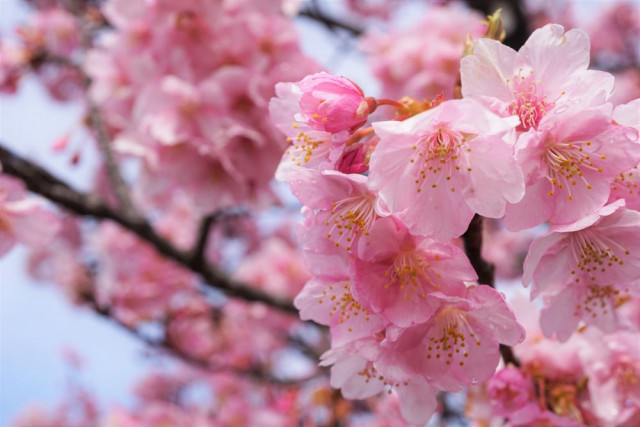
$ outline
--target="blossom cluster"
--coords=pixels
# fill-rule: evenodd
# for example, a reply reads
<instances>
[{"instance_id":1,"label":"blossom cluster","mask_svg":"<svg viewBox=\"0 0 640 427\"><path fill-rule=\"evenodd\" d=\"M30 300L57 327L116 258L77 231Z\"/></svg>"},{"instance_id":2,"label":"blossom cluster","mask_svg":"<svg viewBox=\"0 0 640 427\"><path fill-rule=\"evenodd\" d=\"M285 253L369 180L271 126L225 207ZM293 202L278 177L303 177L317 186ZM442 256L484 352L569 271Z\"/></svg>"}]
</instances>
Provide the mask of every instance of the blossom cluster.
<instances>
[{"instance_id":1,"label":"blossom cluster","mask_svg":"<svg viewBox=\"0 0 640 427\"><path fill-rule=\"evenodd\" d=\"M114 147L120 153L142 159L142 169L134 187L140 203L152 207L167 206L178 196L186 197L203 214L227 207L249 202L259 205L271 200L269 182L284 147L266 113L266 105L273 92L273 85L284 77L298 78L317 69L315 62L299 52L297 35L289 21L279 13L280 2L164 2L124 1L110 0L103 7L104 16L117 30L105 35L86 57L84 68L92 81L89 96L101 109L115 138ZM231 37L238 43L217 43Z\"/></svg>"},{"instance_id":2,"label":"blossom cluster","mask_svg":"<svg viewBox=\"0 0 640 427\"><path fill-rule=\"evenodd\" d=\"M454 392L491 378L500 360L499 345L514 346L526 337L503 296L487 284L481 284L459 241L475 215L502 219L508 231L518 231L549 223L550 231L534 240L524 265L523 285L533 284L531 297L545 299L540 324L545 335L563 342L587 324L607 334L625 327L617 312L640 293L640 213L634 209L639 192L634 177L640 158L638 100L614 108L609 101L615 78L606 72L588 69L591 44L585 32L551 24L536 30L518 52L488 37L477 40L460 64L462 99L421 101L406 97L397 101L367 97L357 85L346 78L323 73L308 76L296 83L279 83L270 105L271 117L290 143L275 176L287 182L303 206L304 219L297 227L307 266L314 276L294 301L302 318L330 326L333 348L323 355L321 364L331 366L331 383L348 398L363 399L385 390L397 393L404 419L414 424L425 423L436 409L436 390ZM370 114L388 105L397 109L394 120L375 121Z\"/></svg>"}]
</instances>

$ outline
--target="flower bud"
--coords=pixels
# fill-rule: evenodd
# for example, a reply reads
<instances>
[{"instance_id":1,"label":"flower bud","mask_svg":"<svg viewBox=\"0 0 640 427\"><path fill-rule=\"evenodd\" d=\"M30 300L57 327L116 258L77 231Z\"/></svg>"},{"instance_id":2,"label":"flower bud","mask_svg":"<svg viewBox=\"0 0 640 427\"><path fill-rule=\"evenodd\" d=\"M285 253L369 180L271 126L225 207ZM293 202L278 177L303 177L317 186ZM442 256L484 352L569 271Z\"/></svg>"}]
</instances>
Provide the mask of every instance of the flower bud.
<instances>
[{"instance_id":1,"label":"flower bud","mask_svg":"<svg viewBox=\"0 0 640 427\"><path fill-rule=\"evenodd\" d=\"M300 103L301 112L308 124L314 129L334 133L346 130L354 130L366 123L368 116L375 108L375 100L365 97L363 91L354 83L346 78L325 73L317 73L304 78L299 85L302 92Z\"/></svg>"}]
</instances>

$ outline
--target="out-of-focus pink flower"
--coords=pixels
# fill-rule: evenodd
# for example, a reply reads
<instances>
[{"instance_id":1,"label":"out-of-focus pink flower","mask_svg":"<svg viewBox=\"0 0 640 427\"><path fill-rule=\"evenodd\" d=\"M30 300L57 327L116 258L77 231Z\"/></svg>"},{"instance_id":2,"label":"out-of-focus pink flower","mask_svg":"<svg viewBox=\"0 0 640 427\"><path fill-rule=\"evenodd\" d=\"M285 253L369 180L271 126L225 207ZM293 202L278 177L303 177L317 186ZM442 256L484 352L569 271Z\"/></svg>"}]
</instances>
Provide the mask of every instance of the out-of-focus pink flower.
<instances>
[{"instance_id":1,"label":"out-of-focus pink flower","mask_svg":"<svg viewBox=\"0 0 640 427\"><path fill-rule=\"evenodd\" d=\"M580 354L589 379L588 387L595 412L601 420L612 425L632 425L623 423L624 419L635 413L637 418L637 409L640 405L640 335L636 332L619 332L609 335L598 334L593 331L592 346L585 346Z\"/></svg>"},{"instance_id":2,"label":"out-of-focus pink flower","mask_svg":"<svg viewBox=\"0 0 640 427\"><path fill-rule=\"evenodd\" d=\"M515 117L500 118L473 100L445 101L437 107L400 122L394 121L373 123L374 128L380 140L371 158L369 184L388 207L410 230L412 234L432 235L439 239L444 240L460 236L466 229L474 214L497 218L504 214L506 202L514 203L520 200L524 193L524 185L521 172L515 161L512 144L513 130L517 122Z\"/></svg>"},{"instance_id":3,"label":"out-of-focus pink flower","mask_svg":"<svg viewBox=\"0 0 640 427\"><path fill-rule=\"evenodd\" d=\"M510 232L502 228L501 223L488 224L486 220L483 229L483 234L482 257L495 266L495 273L497 278L510 279L514 279L520 277L523 272L523 263L529 249L529 247L536 234L530 230L518 232Z\"/></svg>"},{"instance_id":4,"label":"out-of-focus pink flower","mask_svg":"<svg viewBox=\"0 0 640 427\"><path fill-rule=\"evenodd\" d=\"M488 381L487 390L493 405L493 409L496 414L506 416L510 415L517 410L521 408L533 398L533 392L531 378L524 374L517 368L513 366L508 366L495 373L493 377Z\"/></svg>"},{"instance_id":5,"label":"out-of-focus pink flower","mask_svg":"<svg viewBox=\"0 0 640 427\"><path fill-rule=\"evenodd\" d=\"M395 99L408 95L417 99L430 99L442 92L448 100L453 97L465 40L468 33L474 39L483 35L485 26L482 22L483 17L478 13L457 5L449 6L431 6L426 10L422 19L408 28L403 27L392 30L389 34L371 32L361 41L361 47L370 57L370 64L374 74L382 82L384 96ZM385 5L392 4L386 0Z\"/></svg>"},{"instance_id":6,"label":"out-of-focus pink flower","mask_svg":"<svg viewBox=\"0 0 640 427\"><path fill-rule=\"evenodd\" d=\"M15 93L17 90L18 83L22 75L27 64L28 56L26 50L13 44L7 40L3 39L0 39L0 93L11 94Z\"/></svg>"},{"instance_id":7,"label":"out-of-focus pink flower","mask_svg":"<svg viewBox=\"0 0 640 427\"><path fill-rule=\"evenodd\" d=\"M192 298L179 308L170 311L166 332L167 336L167 340L181 352L195 358L203 361L210 357L220 344L219 335L214 324L213 314L208 304L200 299Z\"/></svg>"},{"instance_id":8,"label":"out-of-focus pink flower","mask_svg":"<svg viewBox=\"0 0 640 427\"><path fill-rule=\"evenodd\" d=\"M34 52L42 49L48 54L63 57L68 57L79 47L80 43L81 32L78 19L67 11L59 7L55 7L37 11L32 17L28 25L19 28L18 31L26 48Z\"/></svg>"},{"instance_id":9,"label":"out-of-focus pink flower","mask_svg":"<svg viewBox=\"0 0 640 427\"><path fill-rule=\"evenodd\" d=\"M614 90L609 101L615 106L631 102L633 100L640 98L640 70L636 68L629 68L625 70L615 74Z\"/></svg>"},{"instance_id":10,"label":"out-of-focus pink flower","mask_svg":"<svg viewBox=\"0 0 640 427\"><path fill-rule=\"evenodd\" d=\"M99 305L110 307L114 316L127 325L134 325L140 321L156 319L164 314L180 293L192 291L195 284L195 277L174 263L162 257L149 246L131 234L123 230L113 223L106 222L101 224L92 241L98 256L101 272L97 279L97 300Z\"/></svg>"},{"instance_id":11,"label":"out-of-focus pink flower","mask_svg":"<svg viewBox=\"0 0 640 427\"><path fill-rule=\"evenodd\" d=\"M28 195L26 189L22 183L14 178L0 174L0 256L5 255L17 243L22 243L33 249L39 249L51 242L61 228L61 222L54 213L45 209L42 201Z\"/></svg>"},{"instance_id":12,"label":"out-of-focus pink flower","mask_svg":"<svg viewBox=\"0 0 640 427\"><path fill-rule=\"evenodd\" d=\"M292 297L298 293L311 276L304 266L300 252L279 238L273 237L261 243L260 248L251 254L244 257L237 267L234 276L237 280L250 284L273 294Z\"/></svg>"}]
</instances>

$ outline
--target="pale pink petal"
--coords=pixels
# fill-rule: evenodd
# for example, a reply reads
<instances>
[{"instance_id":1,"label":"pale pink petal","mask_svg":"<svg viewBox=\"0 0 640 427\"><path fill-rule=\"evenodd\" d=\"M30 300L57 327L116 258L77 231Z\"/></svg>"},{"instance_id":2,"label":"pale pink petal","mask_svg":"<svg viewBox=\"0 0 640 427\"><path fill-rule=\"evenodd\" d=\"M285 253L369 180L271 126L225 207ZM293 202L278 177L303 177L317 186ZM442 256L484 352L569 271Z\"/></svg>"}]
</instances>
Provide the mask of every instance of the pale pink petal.
<instances>
[{"instance_id":1,"label":"pale pink petal","mask_svg":"<svg viewBox=\"0 0 640 427\"><path fill-rule=\"evenodd\" d=\"M489 39L479 39L475 47L473 55L468 55L461 60L461 70L462 92L463 96L479 99L483 97L492 97L509 103L512 95L507 79L512 77L517 53L512 49L497 41Z\"/></svg>"}]
</instances>

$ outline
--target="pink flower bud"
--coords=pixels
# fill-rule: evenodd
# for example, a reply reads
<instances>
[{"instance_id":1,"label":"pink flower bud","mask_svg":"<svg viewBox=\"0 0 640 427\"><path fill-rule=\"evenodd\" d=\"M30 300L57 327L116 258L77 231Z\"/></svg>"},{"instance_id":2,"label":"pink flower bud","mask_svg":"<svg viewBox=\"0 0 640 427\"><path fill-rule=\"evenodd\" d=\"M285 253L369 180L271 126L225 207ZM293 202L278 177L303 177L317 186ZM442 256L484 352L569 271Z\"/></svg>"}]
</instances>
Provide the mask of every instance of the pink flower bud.
<instances>
[{"instance_id":1,"label":"pink flower bud","mask_svg":"<svg viewBox=\"0 0 640 427\"><path fill-rule=\"evenodd\" d=\"M360 144L355 147L346 150L342 155L337 164L336 169L343 173L355 173L359 174L368 171L368 164L365 164L366 156L365 144Z\"/></svg>"},{"instance_id":2,"label":"pink flower bud","mask_svg":"<svg viewBox=\"0 0 640 427\"><path fill-rule=\"evenodd\" d=\"M299 84L302 94L299 102L302 113L309 125L315 129L335 133L346 130L353 130L365 124L368 116L375 107L375 101L371 98L365 98L363 91L354 83L346 78L325 73L318 73L305 77Z\"/></svg>"}]
</instances>

